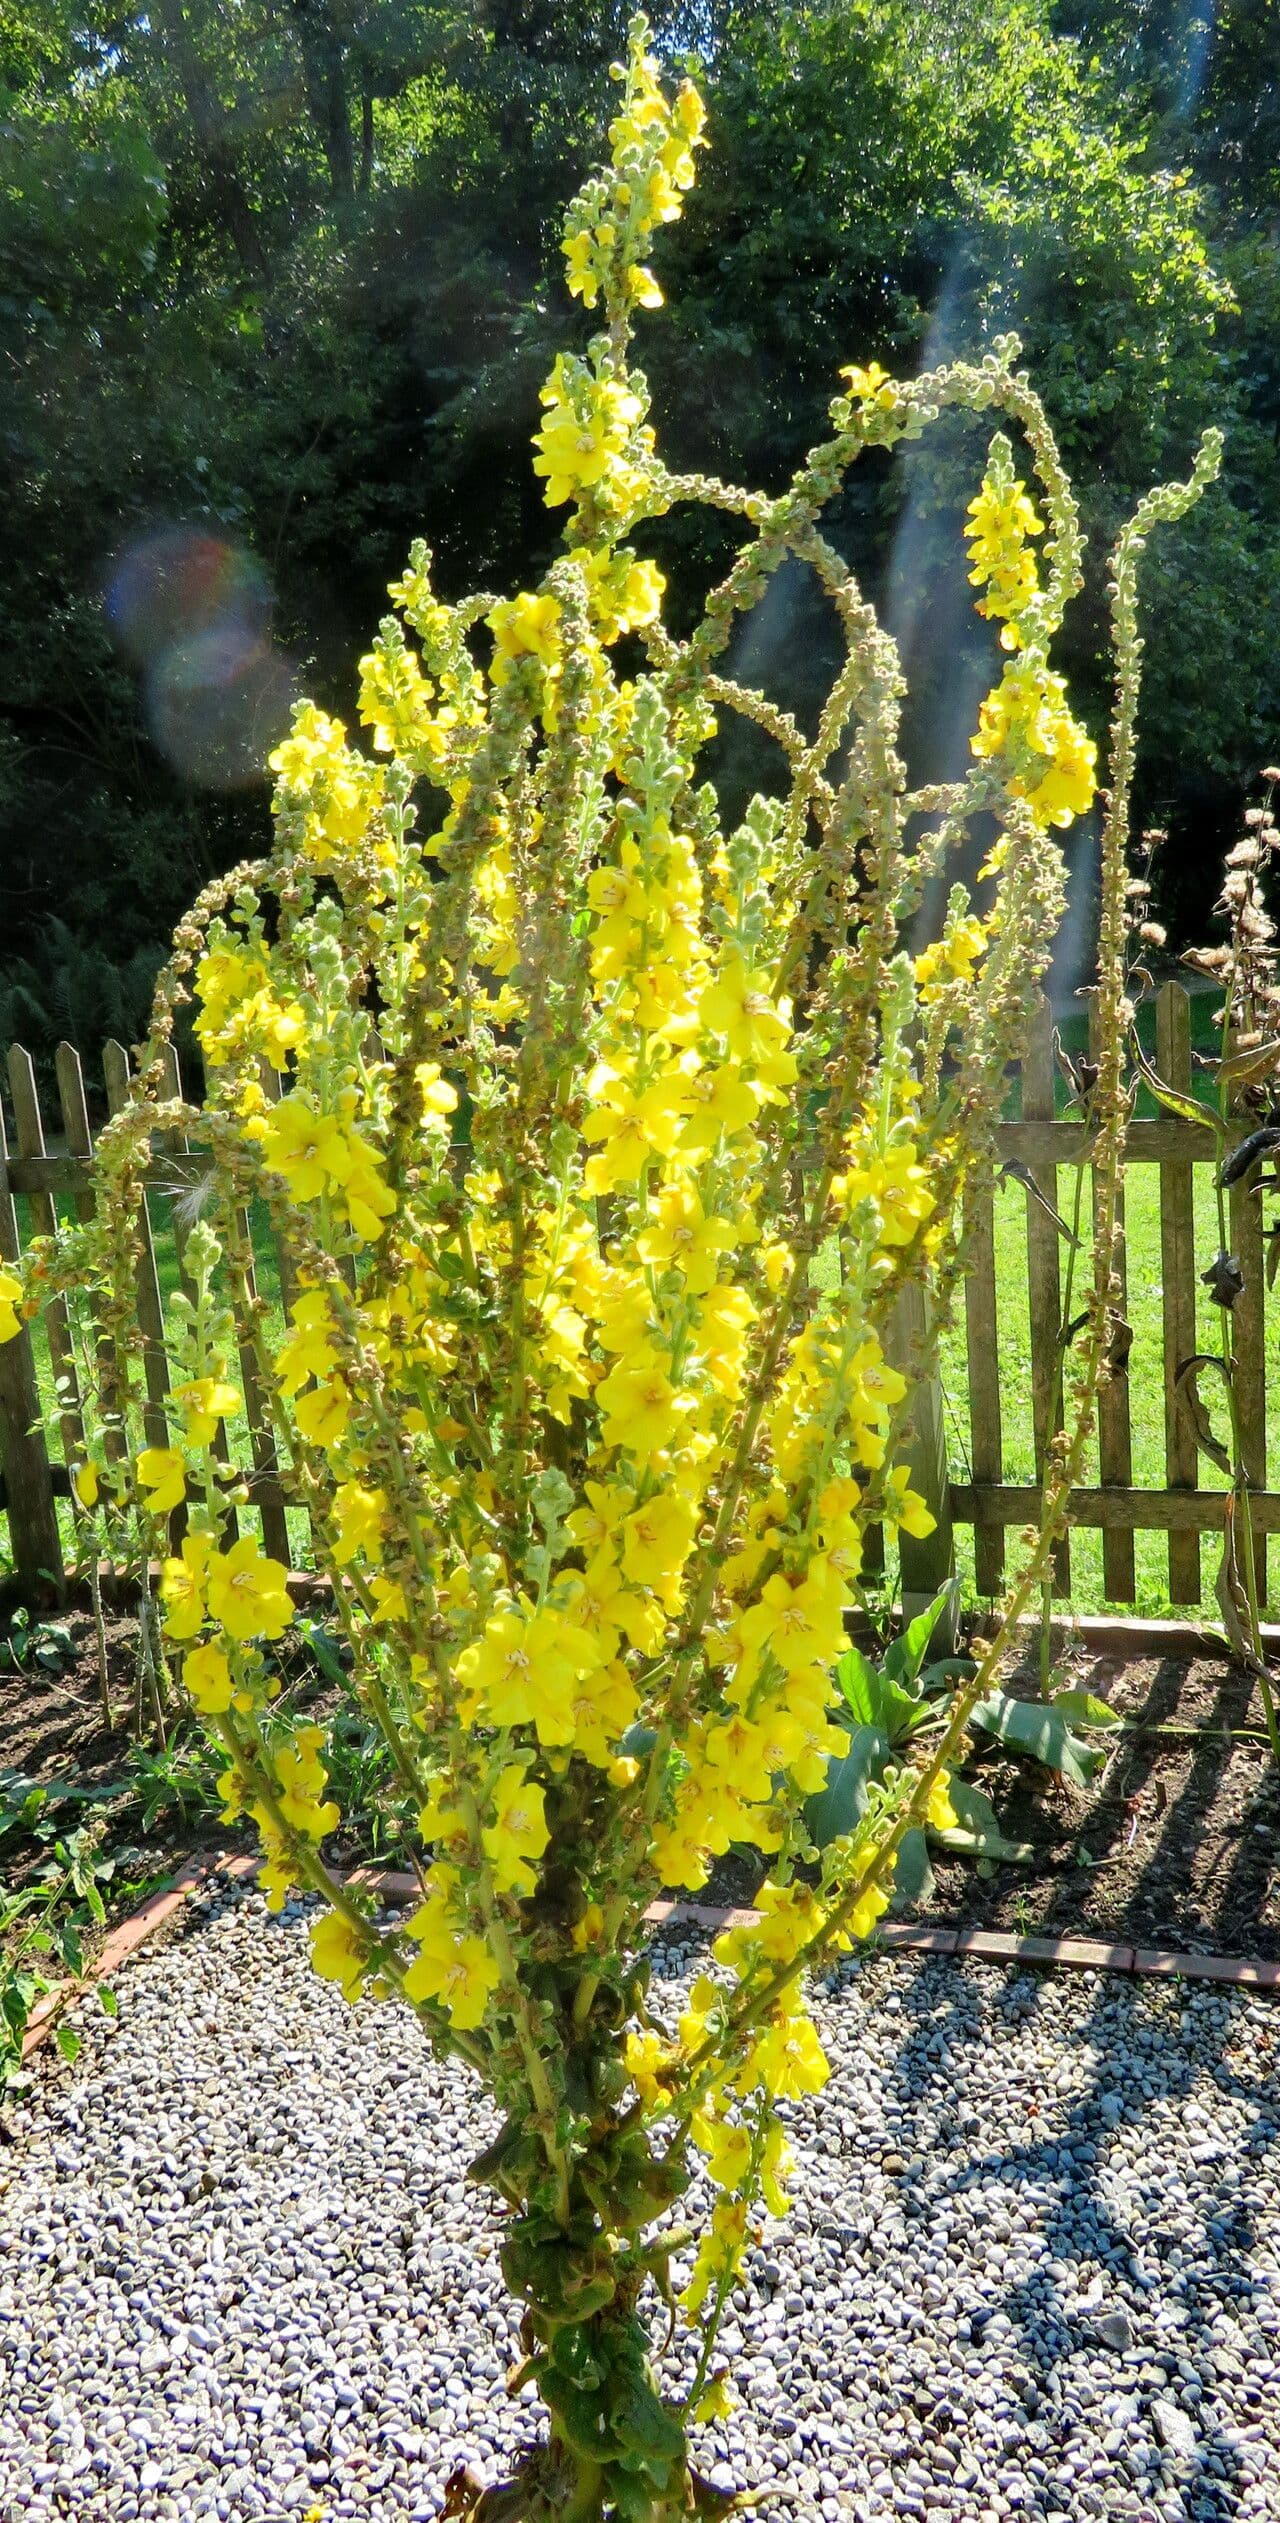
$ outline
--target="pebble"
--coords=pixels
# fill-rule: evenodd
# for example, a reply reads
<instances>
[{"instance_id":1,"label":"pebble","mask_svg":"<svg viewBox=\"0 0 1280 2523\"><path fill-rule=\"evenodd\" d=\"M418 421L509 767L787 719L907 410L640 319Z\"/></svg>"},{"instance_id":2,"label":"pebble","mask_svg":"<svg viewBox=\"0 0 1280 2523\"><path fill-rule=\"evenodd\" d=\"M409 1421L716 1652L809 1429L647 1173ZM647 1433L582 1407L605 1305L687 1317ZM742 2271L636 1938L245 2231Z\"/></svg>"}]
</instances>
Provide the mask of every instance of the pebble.
<instances>
[{"instance_id":1,"label":"pebble","mask_svg":"<svg viewBox=\"0 0 1280 2523\"><path fill-rule=\"evenodd\" d=\"M833 2074L823 2094L785 2107L797 2159L794 2213L751 2249L722 2334L740 2404L699 2440L699 2468L717 2484L756 2491L759 2523L1035 2523L1086 2515L1120 2523L1278 2523L1273 2449L1280 2435L1280 2124L1273 2005L1248 1993L975 1969L941 1957L893 1956L843 1965L814 1999ZM503 2390L519 2341L497 2262L498 2218L464 2173L497 2121L465 2072L432 2060L411 2020L391 2007L350 2009L308 1970L303 1907L270 1921L254 1894L213 1899L187 1938L131 1967L115 2024L84 2014L82 2053L11 2108L0 2170L0 2517L24 2523L435 2523L449 2472L464 2459L495 2480L537 2426L537 2410ZM654 1946L653 2010L673 2017L703 1951L670 1929ZM698 2186L680 2211L696 2226L707 2203Z\"/></svg>"}]
</instances>

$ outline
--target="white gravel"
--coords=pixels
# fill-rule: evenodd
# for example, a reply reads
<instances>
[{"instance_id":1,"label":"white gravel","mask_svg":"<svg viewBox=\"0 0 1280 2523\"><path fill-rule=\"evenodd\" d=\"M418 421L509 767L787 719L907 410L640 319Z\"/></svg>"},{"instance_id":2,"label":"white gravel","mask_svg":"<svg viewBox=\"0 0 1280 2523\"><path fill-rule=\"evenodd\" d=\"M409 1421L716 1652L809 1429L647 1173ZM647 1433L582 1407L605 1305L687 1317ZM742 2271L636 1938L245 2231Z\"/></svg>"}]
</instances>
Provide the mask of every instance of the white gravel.
<instances>
[{"instance_id":1,"label":"white gravel","mask_svg":"<svg viewBox=\"0 0 1280 2523\"><path fill-rule=\"evenodd\" d=\"M819 2007L835 2071L824 2096L792 2113L799 2164L796 2213L756 2247L725 2338L744 2390L740 2411L702 2445L704 2468L762 2488L761 2519L1124 2517L1140 2523L1267 2523L1280 2515L1280 2007L1245 1995L1085 1976L1046 1978L902 1957L848 1970ZM396 2523L435 2516L447 2472L467 2456L493 2476L530 2427L502 2389L516 2343L497 2268L493 2222L461 2174L492 2126L462 2074L438 2066L396 2008L350 2010L308 1971L300 1914L269 1923L255 1895L219 1896L181 1943L143 1958L124 1978L119 2024L84 2021L85 2052L10 2112L0 2155L0 2519L130 2523L261 2517ZM657 1951L659 1971L682 1973L687 1953L672 1939Z\"/></svg>"}]
</instances>

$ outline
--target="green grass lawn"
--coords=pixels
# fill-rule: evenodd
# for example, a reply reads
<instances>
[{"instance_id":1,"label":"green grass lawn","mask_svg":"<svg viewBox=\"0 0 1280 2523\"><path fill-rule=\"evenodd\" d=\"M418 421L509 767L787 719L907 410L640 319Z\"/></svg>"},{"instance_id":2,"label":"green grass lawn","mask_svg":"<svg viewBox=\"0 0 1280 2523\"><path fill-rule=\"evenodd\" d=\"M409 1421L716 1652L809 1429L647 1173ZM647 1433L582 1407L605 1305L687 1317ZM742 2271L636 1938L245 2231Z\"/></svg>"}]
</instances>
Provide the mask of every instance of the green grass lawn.
<instances>
[{"instance_id":1,"label":"green grass lawn","mask_svg":"<svg viewBox=\"0 0 1280 2523\"><path fill-rule=\"evenodd\" d=\"M1127 1311L1134 1335L1129 1372L1134 1487L1161 1489L1165 1484L1159 1169L1137 1164L1126 1177ZM1017 1485L1034 1479L1031 1410L1031 1363L1027 1287L1027 1195L1017 1183L1005 1180L994 1196L999 1357L1005 1481ZM957 1477L968 1478L968 1369L961 1297L958 1320L944 1337L941 1362L951 1468ZM1139 1532L1135 1537L1137 1611L1153 1617L1169 1610L1167 1540L1165 1535ZM1101 1534L1081 1530L1071 1536L1072 1602L1083 1612L1104 1608ZM1195 1167L1197 1264L1202 1268L1218 1250L1216 1206L1208 1166ZM1197 1346L1216 1351L1220 1337L1219 1316L1207 1289L1197 1283ZM1271 1389L1280 1368L1280 1303L1267 1303L1267 1381ZM1201 1548L1203 1601L1211 1607L1215 1557L1210 1540ZM972 1583L972 1535L962 1528L956 1537L962 1574ZM1227 1484L1203 1454L1197 1476L1200 1487L1219 1488ZM1059 1173L1060 1206L1071 1198L1072 1174ZM1089 1484L1099 1479L1096 1443L1090 1448ZM1212 1387L1206 1395L1213 1413Z\"/></svg>"}]
</instances>

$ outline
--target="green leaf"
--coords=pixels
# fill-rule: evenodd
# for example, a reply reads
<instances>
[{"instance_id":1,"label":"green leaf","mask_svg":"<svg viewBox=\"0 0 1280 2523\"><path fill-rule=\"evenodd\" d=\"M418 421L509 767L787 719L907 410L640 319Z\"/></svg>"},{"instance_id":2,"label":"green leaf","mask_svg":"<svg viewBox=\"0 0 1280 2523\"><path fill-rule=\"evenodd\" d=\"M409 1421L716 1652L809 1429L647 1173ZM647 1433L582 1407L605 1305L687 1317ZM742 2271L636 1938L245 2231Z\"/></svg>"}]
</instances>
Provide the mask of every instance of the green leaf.
<instances>
[{"instance_id":1,"label":"green leaf","mask_svg":"<svg viewBox=\"0 0 1280 2523\"><path fill-rule=\"evenodd\" d=\"M934 1880L924 1828L913 1827L905 1833L900 1845L893 1881L889 1911L895 1914L911 1904L929 1900L934 1888Z\"/></svg>"},{"instance_id":2,"label":"green leaf","mask_svg":"<svg viewBox=\"0 0 1280 2523\"><path fill-rule=\"evenodd\" d=\"M1065 1716L1070 1724L1101 1729L1108 1729L1123 1726L1123 1716L1109 1703L1087 1690L1068 1689L1054 1694L1053 1706Z\"/></svg>"},{"instance_id":3,"label":"green leaf","mask_svg":"<svg viewBox=\"0 0 1280 2523\"><path fill-rule=\"evenodd\" d=\"M851 1730L848 1753L835 1756L829 1764L826 1788L805 1802L804 1821L815 1846L820 1850L853 1831L866 1808L868 1780L882 1772L891 1751L886 1737L879 1727L864 1725Z\"/></svg>"},{"instance_id":4,"label":"green leaf","mask_svg":"<svg viewBox=\"0 0 1280 2523\"><path fill-rule=\"evenodd\" d=\"M1066 1718L1057 1706L1023 1701L997 1690L974 1708L971 1719L1011 1750L1029 1755L1084 1788L1106 1757L1103 1751L1089 1746L1071 1732Z\"/></svg>"},{"instance_id":5,"label":"green leaf","mask_svg":"<svg viewBox=\"0 0 1280 2523\"><path fill-rule=\"evenodd\" d=\"M348 1678L335 1642L330 1633L320 1623L298 1623L298 1628L325 1679L338 1688L343 1688Z\"/></svg>"},{"instance_id":6,"label":"green leaf","mask_svg":"<svg viewBox=\"0 0 1280 2523\"><path fill-rule=\"evenodd\" d=\"M82 2044L79 2036L69 2024L59 2023L55 2029L55 2040L63 2058L73 2064L80 2054Z\"/></svg>"},{"instance_id":7,"label":"green leaf","mask_svg":"<svg viewBox=\"0 0 1280 2523\"><path fill-rule=\"evenodd\" d=\"M834 1667L835 1678L856 1724L872 1725L878 1722L881 1686L881 1677L857 1647L850 1647Z\"/></svg>"},{"instance_id":8,"label":"green leaf","mask_svg":"<svg viewBox=\"0 0 1280 2523\"><path fill-rule=\"evenodd\" d=\"M76 1978L82 1977L84 1965L83 1947L79 1936L74 1926L68 1922L61 1925L57 1932L57 1943L60 1956L66 1969Z\"/></svg>"},{"instance_id":9,"label":"green leaf","mask_svg":"<svg viewBox=\"0 0 1280 2523\"><path fill-rule=\"evenodd\" d=\"M16 1976L8 1979L0 1987L0 2013L12 2032L20 2038L26 2027L29 2013L28 1982L19 1980Z\"/></svg>"},{"instance_id":10,"label":"green leaf","mask_svg":"<svg viewBox=\"0 0 1280 2523\"><path fill-rule=\"evenodd\" d=\"M99 1983L96 1993L103 2013L111 2020L117 2019L119 2014L119 2000L114 1990L107 1983Z\"/></svg>"},{"instance_id":11,"label":"green leaf","mask_svg":"<svg viewBox=\"0 0 1280 2523\"><path fill-rule=\"evenodd\" d=\"M599 2460L603 2451L613 2449L607 2433L607 2413L604 2400L599 2390L582 2390L569 2375L547 2362L538 2367L538 2384L541 2396L560 2421L566 2438L573 2448L588 2459Z\"/></svg>"},{"instance_id":12,"label":"green leaf","mask_svg":"<svg viewBox=\"0 0 1280 2523\"><path fill-rule=\"evenodd\" d=\"M837 1664L834 1674L855 1724L880 1727L891 1746L902 1741L931 1713L917 1696L904 1689L886 1673L878 1672L857 1648L850 1648Z\"/></svg>"},{"instance_id":13,"label":"green leaf","mask_svg":"<svg viewBox=\"0 0 1280 2523\"><path fill-rule=\"evenodd\" d=\"M942 1847L953 1854L1011 1863L1029 1863L1036 1853L1030 1845L1013 1842L1004 1835L991 1800L982 1789L963 1779L952 1777L947 1791L960 1828L931 1832L930 1836Z\"/></svg>"},{"instance_id":14,"label":"green leaf","mask_svg":"<svg viewBox=\"0 0 1280 2523\"><path fill-rule=\"evenodd\" d=\"M913 1619L901 1636L886 1651L882 1664L883 1676L907 1686L913 1685L919 1674L938 1622L954 1594L954 1581L949 1580L939 1591L931 1603Z\"/></svg>"}]
</instances>

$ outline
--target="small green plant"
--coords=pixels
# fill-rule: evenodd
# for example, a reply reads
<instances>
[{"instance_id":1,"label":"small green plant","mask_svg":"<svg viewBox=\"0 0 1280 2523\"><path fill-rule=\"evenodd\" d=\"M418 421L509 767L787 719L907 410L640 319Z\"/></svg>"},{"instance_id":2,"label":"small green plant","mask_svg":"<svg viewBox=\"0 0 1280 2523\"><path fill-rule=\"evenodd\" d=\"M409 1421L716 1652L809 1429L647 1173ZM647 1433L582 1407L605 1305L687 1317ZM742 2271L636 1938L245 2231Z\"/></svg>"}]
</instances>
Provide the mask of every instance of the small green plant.
<instances>
[{"instance_id":1,"label":"small green plant","mask_svg":"<svg viewBox=\"0 0 1280 2523\"><path fill-rule=\"evenodd\" d=\"M7 1632L0 1644L0 1668L23 1673L34 1671L58 1673L74 1662L75 1650L70 1631L64 1622L33 1620L26 1607L19 1605L11 1615Z\"/></svg>"},{"instance_id":2,"label":"small green plant","mask_svg":"<svg viewBox=\"0 0 1280 2523\"><path fill-rule=\"evenodd\" d=\"M806 1806L805 1821L814 1846L821 1851L860 1824L872 1790L891 1785L911 1747L945 1731L956 1683L976 1670L971 1659L956 1656L925 1662L950 1590L944 1588L874 1663L854 1645L838 1661L833 1674L845 1705L836 1722L847 1726L847 1748L831 1757L825 1789ZM996 1739L1006 1751L1028 1757L1083 1787L1096 1773L1106 1755L1085 1741L1075 1726L1101 1729L1121 1722L1105 1702L1085 1692L1062 1694L1049 1704L1024 1700L994 1688L971 1708L970 1725ZM1005 1836L989 1796L971 1781L953 1772L922 1825L907 1835L895 1885L895 1904L927 1898L932 1882L927 1843L989 1863L1024 1860L1029 1851Z\"/></svg>"},{"instance_id":3,"label":"small green plant","mask_svg":"<svg viewBox=\"0 0 1280 2523\"><path fill-rule=\"evenodd\" d=\"M56 1840L49 1858L20 1890L0 1892L0 2092L23 2085L23 2041L37 2003L63 1977L78 1983L85 1979L86 1945L106 1916L101 1888L114 1872L113 1861L102 1854L92 1829L85 1827ZM58 2023L54 2036L65 2059L73 2061L81 2048L79 2037L69 2024ZM96 1992L104 2013L114 2017L118 2005L112 1990L100 1983Z\"/></svg>"},{"instance_id":4,"label":"small green plant","mask_svg":"<svg viewBox=\"0 0 1280 2523\"><path fill-rule=\"evenodd\" d=\"M125 1759L125 1778L131 1803L139 1808L142 1832L153 1831L159 1822L172 1819L185 1828L199 1815L220 1811L216 1780L220 1766L204 1735L186 1726L159 1749L140 1742L131 1745Z\"/></svg>"}]
</instances>

